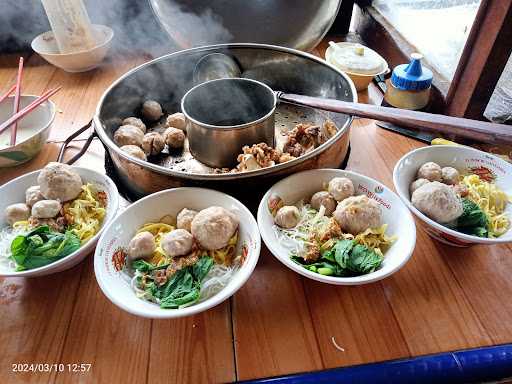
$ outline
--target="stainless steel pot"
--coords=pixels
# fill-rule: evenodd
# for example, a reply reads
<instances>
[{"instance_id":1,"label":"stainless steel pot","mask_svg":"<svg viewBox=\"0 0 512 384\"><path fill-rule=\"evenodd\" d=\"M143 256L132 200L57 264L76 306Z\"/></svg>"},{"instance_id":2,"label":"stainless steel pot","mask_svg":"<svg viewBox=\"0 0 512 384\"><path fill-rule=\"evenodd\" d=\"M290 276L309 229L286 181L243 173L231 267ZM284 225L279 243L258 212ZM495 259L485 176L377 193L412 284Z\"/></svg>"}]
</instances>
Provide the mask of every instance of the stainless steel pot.
<instances>
[{"instance_id":1,"label":"stainless steel pot","mask_svg":"<svg viewBox=\"0 0 512 384\"><path fill-rule=\"evenodd\" d=\"M257 44L226 44L191 49L164 56L144 64L130 71L114 82L101 97L93 120L95 131L105 146L112 160L119 183L118 188L134 198L138 198L153 192L174 187L196 185L225 190L252 193L258 188L264 188L278 179L290 174L307 169L339 167L347 153L349 145L349 128L352 120L352 116L283 104L275 111L276 127L284 131L292 129L298 122L310 122L321 124L328 119L336 124L338 132L328 141L312 151L294 160L271 167L242 173L196 173L186 168L191 162L183 158L173 158L159 164L149 163L133 157L122 151L112 140L114 131L119 125L121 118L138 114L142 99L158 99L167 112L179 111L181 98L194 85L193 76L195 65L203 56L216 52L228 54L235 58L240 65L243 77L261 81L273 89L278 89L286 92L333 98L348 101L357 101L357 94L354 85L346 75L319 58L309 54L288 48ZM205 172L213 171L205 168Z\"/></svg>"},{"instance_id":2,"label":"stainless steel pot","mask_svg":"<svg viewBox=\"0 0 512 384\"><path fill-rule=\"evenodd\" d=\"M273 147L275 138L275 124L274 113L276 109L276 97L273 91L266 85L258 81L250 79L231 78L212 80L194 87L186 93L182 100L181 109L187 120L187 134L190 150L194 158L212 167L221 168L232 167L236 165L236 158L243 146L257 144L263 142ZM212 145L212 143L222 143L222 145Z\"/></svg>"},{"instance_id":3,"label":"stainless steel pot","mask_svg":"<svg viewBox=\"0 0 512 384\"><path fill-rule=\"evenodd\" d=\"M334 22L342 0L260 0L256 1L236 0L148 0L158 20L174 42L183 49L200 45L239 42L251 42L278 45L308 51L314 48L322 39Z\"/></svg>"}]
</instances>

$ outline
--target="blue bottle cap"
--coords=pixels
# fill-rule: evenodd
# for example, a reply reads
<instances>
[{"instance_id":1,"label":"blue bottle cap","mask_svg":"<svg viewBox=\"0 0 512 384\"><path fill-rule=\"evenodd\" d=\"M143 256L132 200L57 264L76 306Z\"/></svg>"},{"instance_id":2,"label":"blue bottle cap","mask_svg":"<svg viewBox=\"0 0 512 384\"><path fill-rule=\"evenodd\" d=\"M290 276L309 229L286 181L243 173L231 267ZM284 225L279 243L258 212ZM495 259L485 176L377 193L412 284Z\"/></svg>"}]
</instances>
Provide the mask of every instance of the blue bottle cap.
<instances>
[{"instance_id":1,"label":"blue bottle cap","mask_svg":"<svg viewBox=\"0 0 512 384\"><path fill-rule=\"evenodd\" d=\"M421 60L424 56L419 53L413 53L411 56L411 60L409 64L404 64L396 66L392 72L391 81L396 88L403 90L423 90L429 88L432 82L433 76L432 72L427 68L423 68L421 64Z\"/></svg>"}]
</instances>

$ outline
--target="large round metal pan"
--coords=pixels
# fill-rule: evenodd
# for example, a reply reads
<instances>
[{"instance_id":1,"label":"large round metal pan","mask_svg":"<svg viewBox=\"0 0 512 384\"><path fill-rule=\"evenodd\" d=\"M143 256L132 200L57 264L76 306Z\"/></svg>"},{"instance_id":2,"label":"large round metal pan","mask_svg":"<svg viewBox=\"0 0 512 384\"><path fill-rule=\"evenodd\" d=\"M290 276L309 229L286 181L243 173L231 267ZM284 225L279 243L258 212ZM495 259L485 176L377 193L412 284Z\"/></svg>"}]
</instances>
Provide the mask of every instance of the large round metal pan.
<instances>
[{"instance_id":1,"label":"large round metal pan","mask_svg":"<svg viewBox=\"0 0 512 384\"><path fill-rule=\"evenodd\" d=\"M349 144L349 128L352 120L351 116L282 104L276 114L276 120L285 130L301 120L319 124L328 119L332 120L338 128L337 133L328 141L312 151L294 160L271 167L243 173L194 173L176 164L155 164L132 157L119 149L112 139L121 118L137 114L142 101L146 99L158 100L167 112L179 111L181 98L193 85L193 71L196 62L206 54L217 52L228 54L237 60L242 70L242 76L258 80L277 90L294 93L333 98L349 101L357 101L357 93L351 80L344 74L315 56L288 48L256 44L225 44L190 49L164 56L144 64L123 75L108 88L101 98L94 117L95 130L108 151L121 184L120 189L126 189L131 196L140 197L159 190L181 186L198 185L227 190L241 186L248 188L265 185L289 174L308 169L332 167L338 167L346 156Z\"/></svg>"},{"instance_id":2,"label":"large round metal pan","mask_svg":"<svg viewBox=\"0 0 512 384\"><path fill-rule=\"evenodd\" d=\"M239 42L251 42L278 45L308 51L316 46L332 25L338 12L341 0L263 0L255 1L233 0L148 0L157 18L175 44L184 49L200 45Z\"/></svg>"}]
</instances>

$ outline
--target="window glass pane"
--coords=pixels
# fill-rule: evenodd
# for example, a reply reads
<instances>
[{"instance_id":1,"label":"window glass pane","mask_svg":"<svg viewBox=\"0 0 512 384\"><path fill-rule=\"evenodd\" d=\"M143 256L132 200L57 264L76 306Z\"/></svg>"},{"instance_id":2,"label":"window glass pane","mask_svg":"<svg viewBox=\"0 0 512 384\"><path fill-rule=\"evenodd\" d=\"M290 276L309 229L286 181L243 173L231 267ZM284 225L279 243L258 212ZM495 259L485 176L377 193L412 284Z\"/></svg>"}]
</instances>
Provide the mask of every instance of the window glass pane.
<instances>
[{"instance_id":1,"label":"window glass pane","mask_svg":"<svg viewBox=\"0 0 512 384\"><path fill-rule=\"evenodd\" d=\"M481 0L374 0L373 5L404 37L407 41L416 47L426 57L430 64L434 66L436 70L448 80L452 79Z\"/></svg>"},{"instance_id":2,"label":"window glass pane","mask_svg":"<svg viewBox=\"0 0 512 384\"><path fill-rule=\"evenodd\" d=\"M496 87L484 113L485 117L494 122L512 124L512 55L511 55L504 70L503 71Z\"/></svg>"}]
</instances>

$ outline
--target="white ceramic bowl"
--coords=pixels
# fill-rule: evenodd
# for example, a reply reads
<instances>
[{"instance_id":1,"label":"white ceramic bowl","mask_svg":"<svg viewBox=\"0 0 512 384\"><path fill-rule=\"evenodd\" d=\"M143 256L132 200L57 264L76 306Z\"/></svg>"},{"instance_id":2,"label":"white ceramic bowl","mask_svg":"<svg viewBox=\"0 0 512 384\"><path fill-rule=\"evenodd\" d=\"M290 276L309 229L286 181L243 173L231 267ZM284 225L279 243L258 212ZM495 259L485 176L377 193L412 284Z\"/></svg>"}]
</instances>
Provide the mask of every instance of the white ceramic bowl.
<instances>
[{"instance_id":1,"label":"white ceramic bowl","mask_svg":"<svg viewBox=\"0 0 512 384\"><path fill-rule=\"evenodd\" d=\"M110 223L99 240L95 255L94 267L97 281L104 294L117 306L132 314L149 318L174 318L192 315L206 310L224 301L234 294L247 280L255 268L260 252L261 242L256 221L251 213L241 202L226 194L211 190L199 188L178 188L162 191L148 196L131 205ZM228 285L215 295L206 300L182 309L162 309L156 304L141 299L136 296L130 285L130 280L126 273L120 269L119 265L113 262L114 254L120 249L126 248L129 242L139 228L146 223L157 220L165 215L171 215L175 217L182 208L190 208L198 211L211 206L220 206L235 212L240 219L239 236L237 251L238 255L245 246L248 253L245 261Z\"/></svg>"},{"instance_id":2,"label":"white ceramic bowl","mask_svg":"<svg viewBox=\"0 0 512 384\"><path fill-rule=\"evenodd\" d=\"M416 230L413 218L407 208L396 194L379 182L368 177L353 172L336 169L318 169L298 173L288 177L275 184L264 196L259 206L258 213L258 223L261 235L266 245L276 258L288 267L298 273L311 279L326 283L340 285L358 285L378 281L398 271L410 258L414 250L416 239ZM297 264L290 259L290 251L281 245L273 229L273 218L268 208L269 197L275 194L281 197L286 205L293 204L300 200L309 196L318 191L323 190L325 185L334 177L346 177L351 179L356 189L356 195L364 194L380 202L382 213L382 223L388 223L387 234L398 236L396 240L384 255L384 260L380 269L365 275L354 277L341 277L325 276L310 271Z\"/></svg>"},{"instance_id":3,"label":"white ceramic bowl","mask_svg":"<svg viewBox=\"0 0 512 384\"><path fill-rule=\"evenodd\" d=\"M47 141L56 112L54 103L49 100L41 104L30 113L18 121L17 136L16 145L10 146L10 138L11 130L9 129L0 134L0 167L7 167L19 165L31 159L38 154ZM0 104L0 121L4 121L11 117L13 112L13 105L14 97L10 96ZM20 99L20 109L25 107L36 99L39 96L27 95L22 95Z\"/></svg>"},{"instance_id":4,"label":"white ceramic bowl","mask_svg":"<svg viewBox=\"0 0 512 384\"><path fill-rule=\"evenodd\" d=\"M62 69L67 72L84 72L95 68L100 65L109 50L114 33L112 29L106 26L100 25L93 25L92 27L98 43L94 48L88 50L70 53L60 53L52 30L39 35L33 40L31 45L33 50L43 57L48 62Z\"/></svg>"},{"instance_id":5,"label":"white ceramic bowl","mask_svg":"<svg viewBox=\"0 0 512 384\"><path fill-rule=\"evenodd\" d=\"M485 167L495 175L497 185L509 195L512 195L512 165L497 157L469 147L461 146L437 145L416 149L406 154L398 161L394 169L393 176L394 185L400 197L414 214L422 222L422 227L429 235L438 240L449 245L462 247L473 245L478 243L489 244L512 242L512 229L496 239L482 238L475 236L464 234L446 227L432 220L415 208L410 201L409 185L416 179L416 174L421 165L430 161L438 163L441 167L450 166L462 172L469 170L474 167ZM512 203L509 203L506 209L508 216L512 219Z\"/></svg>"},{"instance_id":6,"label":"white ceramic bowl","mask_svg":"<svg viewBox=\"0 0 512 384\"><path fill-rule=\"evenodd\" d=\"M24 271L17 272L13 269L0 264L0 277L13 276L20 276L29 277L45 275L63 271L74 266L83 260L94 248L102 231L117 213L119 205L119 197L117 189L112 180L106 176L90 169L78 167L73 167L82 178L83 183L89 182L97 185L99 189L107 193L107 212L101 229L95 236L73 253L51 264L41 267ZM0 195L2 198L0 201L0 227L2 228L8 225L4 213L6 207L11 204L25 202L25 192L30 186L37 185L37 177L40 171L34 171L19 177L5 184L0 187Z\"/></svg>"}]
</instances>

